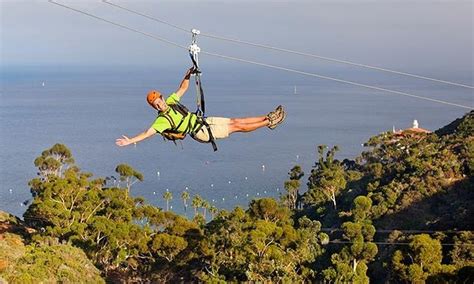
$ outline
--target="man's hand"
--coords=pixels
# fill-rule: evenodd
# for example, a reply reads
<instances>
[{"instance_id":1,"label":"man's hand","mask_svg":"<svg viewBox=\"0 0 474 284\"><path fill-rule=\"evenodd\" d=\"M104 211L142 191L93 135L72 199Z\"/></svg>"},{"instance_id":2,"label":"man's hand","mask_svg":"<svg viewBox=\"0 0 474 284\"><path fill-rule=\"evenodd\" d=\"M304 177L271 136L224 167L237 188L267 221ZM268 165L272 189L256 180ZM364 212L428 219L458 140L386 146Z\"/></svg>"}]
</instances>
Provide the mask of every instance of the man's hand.
<instances>
[{"instance_id":1,"label":"man's hand","mask_svg":"<svg viewBox=\"0 0 474 284\"><path fill-rule=\"evenodd\" d=\"M157 133L155 129L151 127L150 128L143 132L139 134L134 137L130 138L124 135L121 136L124 138L120 138L116 139L116 145L121 147L126 146L131 144L135 144L156 134Z\"/></svg>"},{"instance_id":2,"label":"man's hand","mask_svg":"<svg viewBox=\"0 0 474 284\"><path fill-rule=\"evenodd\" d=\"M120 147L126 146L130 144L132 144L131 139L124 135L121 136L124 138L120 138L116 139L116 145L118 146L122 146Z\"/></svg>"},{"instance_id":3,"label":"man's hand","mask_svg":"<svg viewBox=\"0 0 474 284\"><path fill-rule=\"evenodd\" d=\"M188 78L195 72L195 67L193 66L187 70L185 74L185 78L189 79Z\"/></svg>"}]
</instances>

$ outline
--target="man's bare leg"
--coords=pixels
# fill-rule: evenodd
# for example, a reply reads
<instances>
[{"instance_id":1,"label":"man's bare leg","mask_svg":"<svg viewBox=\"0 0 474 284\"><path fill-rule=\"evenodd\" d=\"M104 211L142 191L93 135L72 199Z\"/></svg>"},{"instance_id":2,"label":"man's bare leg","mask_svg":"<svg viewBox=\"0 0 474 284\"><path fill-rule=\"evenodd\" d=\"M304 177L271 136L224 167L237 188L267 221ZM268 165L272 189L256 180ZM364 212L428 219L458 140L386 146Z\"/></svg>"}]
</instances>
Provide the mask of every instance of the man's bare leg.
<instances>
[{"instance_id":1,"label":"man's bare leg","mask_svg":"<svg viewBox=\"0 0 474 284\"><path fill-rule=\"evenodd\" d=\"M238 124L249 124L261 122L265 121L267 118L267 116L260 116L256 117L252 117L236 118L231 118L231 124L235 123Z\"/></svg>"},{"instance_id":2,"label":"man's bare leg","mask_svg":"<svg viewBox=\"0 0 474 284\"><path fill-rule=\"evenodd\" d=\"M231 121L229 127L229 135L230 133L239 132L250 132L262 127L265 127L269 125L269 121L265 116L263 117L256 117L250 118L246 121L255 121L257 122L247 123L236 122L244 120L245 122L246 118L240 119L231 119Z\"/></svg>"}]
</instances>

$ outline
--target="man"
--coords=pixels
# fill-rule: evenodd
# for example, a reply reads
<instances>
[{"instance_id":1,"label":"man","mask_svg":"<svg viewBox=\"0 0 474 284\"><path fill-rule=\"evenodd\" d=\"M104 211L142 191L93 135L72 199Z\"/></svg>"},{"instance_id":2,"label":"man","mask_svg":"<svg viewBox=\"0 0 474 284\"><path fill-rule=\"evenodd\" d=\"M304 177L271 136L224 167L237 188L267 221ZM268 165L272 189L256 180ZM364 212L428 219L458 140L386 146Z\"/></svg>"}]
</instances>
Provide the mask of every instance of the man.
<instances>
[{"instance_id":1,"label":"man","mask_svg":"<svg viewBox=\"0 0 474 284\"><path fill-rule=\"evenodd\" d=\"M230 134L238 132L250 132L265 126L272 129L284 121L286 114L282 106L279 106L273 111L264 116L237 118L209 117L204 119L207 124L199 117L195 114L188 111L184 106L179 103L181 98L188 89L190 76L194 72L194 68L190 68L186 73L177 91L173 93L165 100L159 92L154 90L149 92L147 96L147 100L151 107L158 110L158 115L149 129L131 138L124 135L120 138L116 139L116 145L121 146L125 146L139 142L152 136L158 133L169 139L174 139L168 137L179 137L175 139L180 139L184 138L185 134L190 134L191 137L199 142L206 143L212 142L210 138L219 139L227 138Z\"/></svg>"}]
</instances>

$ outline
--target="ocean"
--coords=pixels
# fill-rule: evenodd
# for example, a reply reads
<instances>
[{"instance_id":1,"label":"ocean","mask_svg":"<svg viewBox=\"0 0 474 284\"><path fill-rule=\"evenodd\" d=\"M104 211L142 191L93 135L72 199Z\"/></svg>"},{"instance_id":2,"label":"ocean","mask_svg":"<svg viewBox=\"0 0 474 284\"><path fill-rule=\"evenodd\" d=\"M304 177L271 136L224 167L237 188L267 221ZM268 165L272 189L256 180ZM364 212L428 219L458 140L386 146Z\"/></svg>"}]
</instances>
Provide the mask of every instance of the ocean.
<instances>
[{"instance_id":1,"label":"ocean","mask_svg":"<svg viewBox=\"0 0 474 284\"><path fill-rule=\"evenodd\" d=\"M116 176L114 169L119 163L127 163L143 174L146 180L133 185L131 192L134 196L142 196L150 203L164 208L166 203L162 196L167 189L174 194L170 204L174 212L184 214L181 192L186 189L193 195L198 194L218 208L230 209L237 205L246 206L251 199L266 196L277 197L284 192L283 185L291 168L297 164L303 166L302 192L306 189L306 180L316 159L317 145L339 145L338 158L354 158L364 150L361 144L382 131L411 127L415 118L423 129L436 130L466 113L464 109L397 95L393 95L328 81L254 68L221 69L211 67L202 75L208 116L240 117L266 114L280 104L284 105L288 114L286 122L273 131L265 128L251 133L237 133L228 138L217 142L219 150L213 153L212 146L198 143L189 138L177 146L156 136L135 146L120 148L113 143L122 135L133 136L148 128L154 120L155 112L146 104L146 92L155 88L168 95L176 89L186 68L163 69L135 66L93 67L65 66L12 67L2 67L0 102L0 209L21 216L26 209L24 201L32 199L27 182L37 175L33 161L44 150L57 143L63 143L71 149L77 165L84 171L92 172L97 177ZM472 90L430 82L352 70L343 72L336 69L328 69L326 73L332 76L452 102L473 106L474 98ZM440 74L448 76L443 78L472 85L472 74L464 73ZM182 101L191 109L195 109L195 90L192 84Z\"/></svg>"}]
</instances>

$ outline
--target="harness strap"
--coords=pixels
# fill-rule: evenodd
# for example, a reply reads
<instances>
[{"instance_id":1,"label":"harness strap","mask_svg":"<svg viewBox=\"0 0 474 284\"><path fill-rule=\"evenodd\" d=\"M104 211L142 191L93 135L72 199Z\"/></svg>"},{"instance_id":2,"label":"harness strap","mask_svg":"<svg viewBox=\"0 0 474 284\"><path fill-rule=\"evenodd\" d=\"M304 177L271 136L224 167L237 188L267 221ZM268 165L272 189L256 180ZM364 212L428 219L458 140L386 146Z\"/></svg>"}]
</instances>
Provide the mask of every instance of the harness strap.
<instances>
[{"instance_id":1,"label":"harness strap","mask_svg":"<svg viewBox=\"0 0 474 284\"><path fill-rule=\"evenodd\" d=\"M198 93L200 97L201 111L202 109L202 116L205 116L205 101L204 92L202 87L200 73L195 74L196 86L199 91Z\"/></svg>"},{"instance_id":2,"label":"harness strap","mask_svg":"<svg viewBox=\"0 0 474 284\"><path fill-rule=\"evenodd\" d=\"M162 116L169 122L172 129L173 130L177 129L176 128L174 122L171 117L167 114L163 114Z\"/></svg>"},{"instance_id":3,"label":"harness strap","mask_svg":"<svg viewBox=\"0 0 474 284\"><path fill-rule=\"evenodd\" d=\"M169 105L170 109L176 113L178 113L178 112L183 116L177 126L173 120L169 115L170 114L162 114L162 116L166 118L170 124L170 125L172 128L172 130L177 131L181 125L182 125L185 120L187 116L188 115L186 115L176 110L174 106L176 105L174 104ZM187 131L186 132L187 134Z\"/></svg>"},{"instance_id":4,"label":"harness strap","mask_svg":"<svg viewBox=\"0 0 474 284\"><path fill-rule=\"evenodd\" d=\"M194 129L191 133L194 134L200 131L204 125L204 123L196 121L198 126L198 127Z\"/></svg>"},{"instance_id":5,"label":"harness strap","mask_svg":"<svg viewBox=\"0 0 474 284\"><path fill-rule=\"evenodd\" d=\"M197 53L190 52L189 54L195 69L194 73L195 77L195 83L197 95L197 106L196 115L201 116L205 116L205 105L204 92L202 87L201 80L200 76L201 72L198 65L197 60Z\"/></svg>"},{"instance_id":6,"label":"harness strap","mask_svg":"<svg viewBox=\"0 0 474 284\"><path fill-rule=\"evenodd\" d=\"M209 125L204 119L203 122L208 131L209 137L209 144L210 142L213 148L214 152L217 151L217 146L215 142L215 140Z\"/></svg>"},{"instance_id":7,"label":"harness strap","mask_svg":"<svg viewBox=\"0 0 474 284\"><path fill-rule=\"evenodd\" d=\"M185 130L186 133L191 133L195 132L196 125L198 125L200 130L200 126L198 120L199 119L196 119L194 127L192 127L192 125L191 118L190 118L187 126Z\"/></svg>"},{"instance_id":8,"label":"harness strap","mask_svg":"<svg viewBox=\"0 0 474 284\"><path fill-rule=\"evenodd\" d=\"M191 137L195 139L196 139L195 135L203 128L201 127L206 127L207 131L208 131L209 139L210 140L205 143L211 143L212 146L214 151L217 151L217 146L215 142L215 139L212 133L210 126L205 119L206 118L200 117L199 116L197 121L196 121L199 126L190 133Z\"/></svg>"},{"instance_id":9,"label":"harness strap","mask_svg":"<svg viewBox=\"0 0 474 284\"><path fill-rule=\"evenodd\" d=\"M163 116L170 124L173 130L175 127L175 125L173 121L169 115L167 114L163 114ZM167 139L172 141L176 145L174 146L178 146L176 142L176 140L172 139ZM166 142L167 138L164 136L163 137L163 138ZM182 147L182 144L181 145Z\"/></svg>"},{"instance_id":10,"label":"harness strap","mask_svg":"<svg viewBox=\"0 0 474 284\"><path fill-rule=\"evenodd\" d=\"M175 129L177 132L179 128L183 123L185 119L184 115L183 117L179 123L175 128Z\"/></svg>"}]
</instances>

